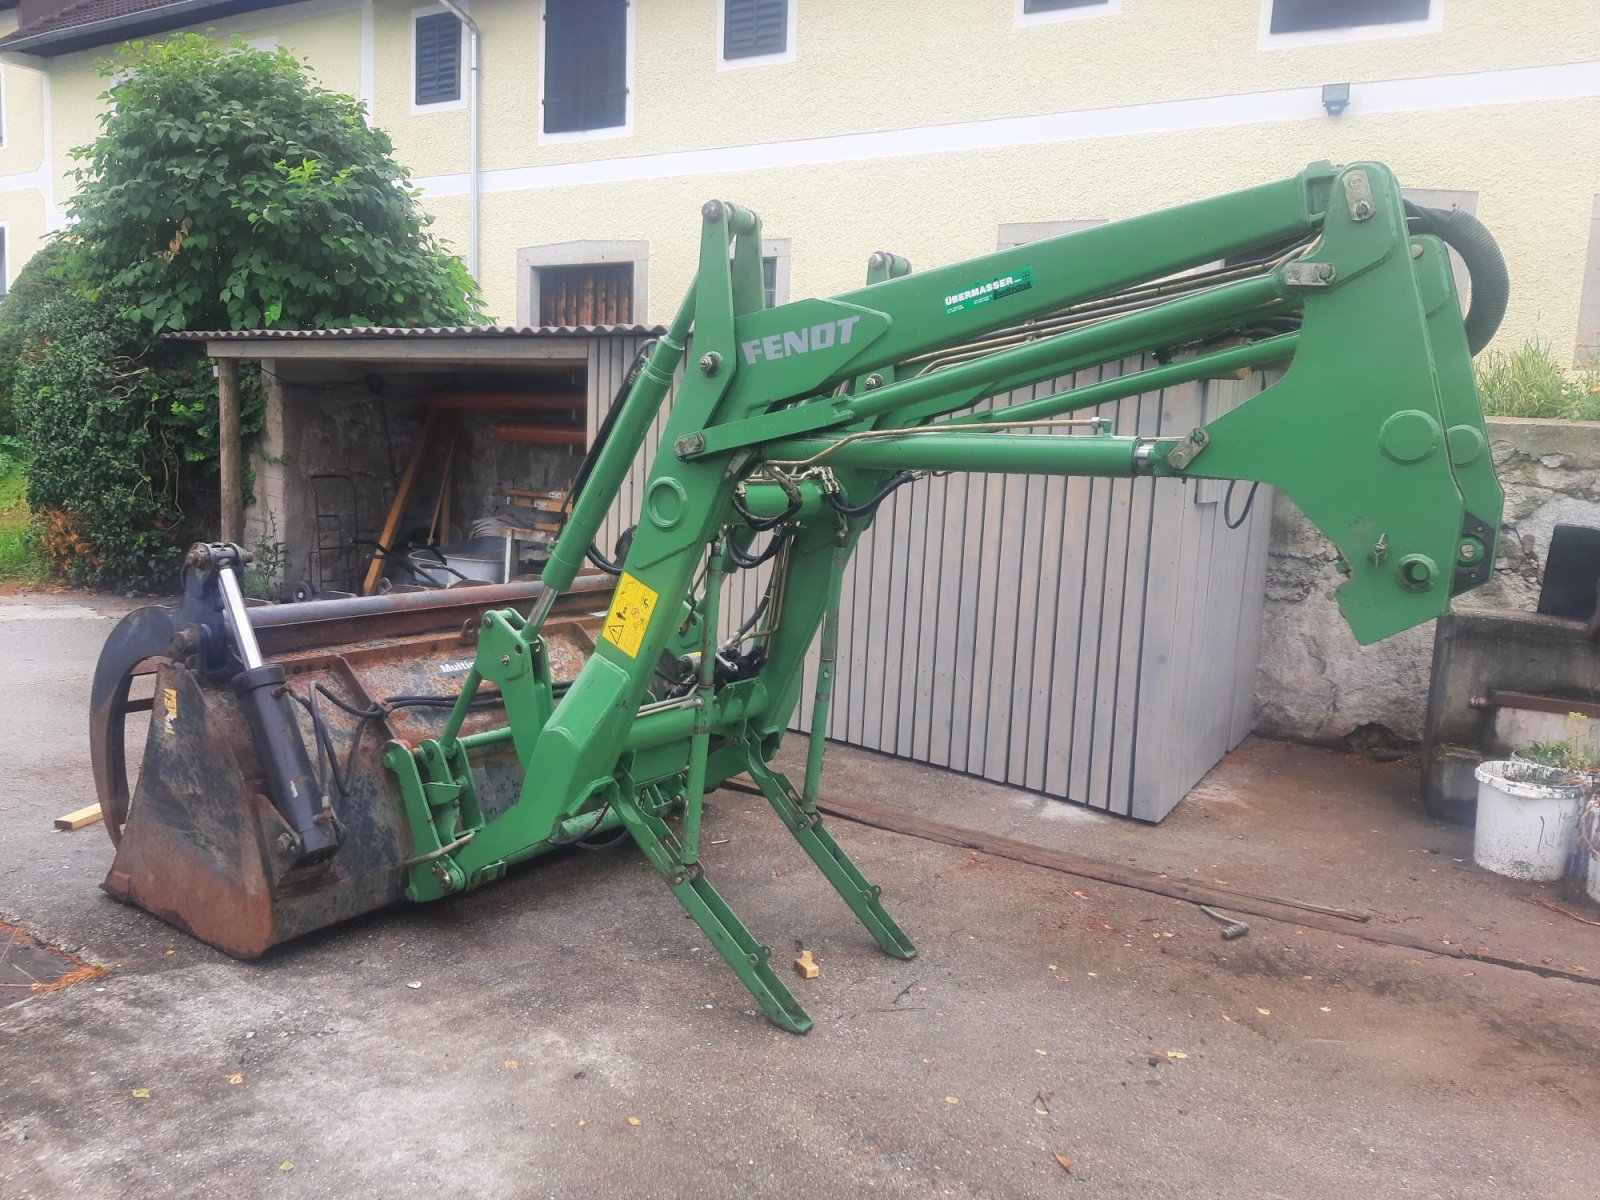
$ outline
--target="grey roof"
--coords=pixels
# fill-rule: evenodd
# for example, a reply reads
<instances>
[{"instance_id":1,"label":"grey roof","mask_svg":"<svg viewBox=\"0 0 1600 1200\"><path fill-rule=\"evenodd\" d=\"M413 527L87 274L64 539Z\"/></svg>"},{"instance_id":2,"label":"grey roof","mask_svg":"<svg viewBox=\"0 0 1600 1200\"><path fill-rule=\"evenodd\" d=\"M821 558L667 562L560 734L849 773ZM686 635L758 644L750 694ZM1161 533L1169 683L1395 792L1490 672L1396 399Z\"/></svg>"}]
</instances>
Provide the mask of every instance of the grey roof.
<instances>
[{"instance_id":1,"label":"grey roof","mask_svg":"<svg viewBox=\"0 0 1600 1200\"><path fill-rule=\"evenodd\" d=\"M606 324L567 326L517 326L501 325L434 327L361 327L318 329L280 329L181 331L164 335L168 340L183 341L302 340L349 341L413 338L560 338L628 336L658 336L666 332L665 326L633 324Z\"/></svg>"},{"instance_id":2,"label":"grey roof","mask_svg":"<svg viewBox=\"0 0 1600 1200\"><path fill-rule=\"evenodd\" d=\"M0 41L0 51L51 57L77 50L116 43L137 36L158 33L246 12L285 5L294 0L78 0L72 3L55 3L42 13L24 13L20 27ZM0 9L13 6L0 0Z\"/></svg>"}]
</instances>

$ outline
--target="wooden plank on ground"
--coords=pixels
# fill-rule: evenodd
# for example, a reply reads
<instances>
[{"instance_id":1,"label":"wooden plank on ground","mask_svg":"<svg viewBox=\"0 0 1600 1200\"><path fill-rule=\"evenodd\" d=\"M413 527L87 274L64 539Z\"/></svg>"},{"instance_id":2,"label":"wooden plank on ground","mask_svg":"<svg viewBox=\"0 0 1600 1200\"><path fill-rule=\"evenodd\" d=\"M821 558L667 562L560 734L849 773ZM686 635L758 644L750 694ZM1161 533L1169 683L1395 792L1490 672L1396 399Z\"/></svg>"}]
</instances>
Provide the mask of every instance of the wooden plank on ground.
<instances>
[{"instance_id":1,"label":"wooden plank on ground","mask_svg":"<svg viewBox=\"0 0 1600 1200\"><path fill-rule=\"evenodd\" d=\"M100 805L96 803L71 812L54 820L54 829L66 831L75 831L101 820L103 815Z\"/></svg>"}]
</instances>

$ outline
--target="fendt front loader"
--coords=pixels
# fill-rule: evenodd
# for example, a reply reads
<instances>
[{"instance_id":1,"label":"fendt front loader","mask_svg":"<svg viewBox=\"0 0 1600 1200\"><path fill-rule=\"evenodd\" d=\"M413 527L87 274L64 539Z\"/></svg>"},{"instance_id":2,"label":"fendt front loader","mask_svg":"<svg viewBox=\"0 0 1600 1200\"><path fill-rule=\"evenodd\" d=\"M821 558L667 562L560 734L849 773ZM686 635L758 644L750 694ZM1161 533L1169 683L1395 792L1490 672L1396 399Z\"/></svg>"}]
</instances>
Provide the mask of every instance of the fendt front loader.
<instances>
[{"instance_id":1,"label":"fendt front loader","mask_svg":"<svg viewBox=\"0 0 1600 1200\"><path fill-rule=\"evenodd\" d=\"M1385 166L1314 164L1295 177L916 274L895 254L870 255L867 286L835 297L763 306L760 219L735 203L705 204L698 275L668 331L643 352L580 468L571 513L538 583L246 608L238 586L245 553L234 545L197 545L188 555L181 603L133 612L112 633L94 677L92 747L99 796L117 853L104 887L239 958L391 902L440 900L497 880L515 865L562 847L630 837L776 1024L803 1033L811 1021L700 866L702 796L745 772L886 953L908 959L916 950L821 821L816 802L833 680L841 572L889 492L932 471L1258 481L1287 493L1339 551L1341 610L1362 643L1430 620L1491 574L1501 511L1471 360L1497 328L1508 295L1503 260L1472 217L1409 206ZM1173 437L1124 436L1072 413L1170 385L1264 366L1282 368L1265 390L1204 426ZM626 553L612 565L593 543L677 378ZM770 766L801 697L803 662L820 627L822 648L802 786ZM981 400L1131 356L1143 369L1042 398L977 411ZM718 610L729 575L766 564L771 574L760 603L723 624ZM130 793L123 741L127 714L151 711L138 785ZM1462 318L1446 244L1471 271L1471 310ZM154 700L131 699L130 682L154 669ZM589 559L617 573L581 571Z\"/></svg>"}]
</instances>

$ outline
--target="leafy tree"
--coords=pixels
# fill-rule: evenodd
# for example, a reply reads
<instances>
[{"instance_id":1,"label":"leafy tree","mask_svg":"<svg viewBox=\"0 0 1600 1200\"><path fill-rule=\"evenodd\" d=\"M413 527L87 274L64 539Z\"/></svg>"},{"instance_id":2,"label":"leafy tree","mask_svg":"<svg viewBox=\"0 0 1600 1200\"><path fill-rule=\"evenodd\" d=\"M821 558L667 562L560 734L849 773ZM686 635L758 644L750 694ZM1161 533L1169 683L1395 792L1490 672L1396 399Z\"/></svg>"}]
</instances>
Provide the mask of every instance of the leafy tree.
<instances>
[{"instance_id":1,"label":"leafy tree","mask_svg":"<svg viewBox=\"0 0 1600 1200\"><path fill-rule=\"evenodd\" d=\"M124 297L123 314L156 332L176 329L460 324L481 318L479 293L464 266L431 235L387 134L367 126L360 103L312 84L292 54L185 34L157 43L132 42L102 71L112 78L99 138L74 152L78 190L69 207L73 273Z\"/></svg>"}]
</instances>

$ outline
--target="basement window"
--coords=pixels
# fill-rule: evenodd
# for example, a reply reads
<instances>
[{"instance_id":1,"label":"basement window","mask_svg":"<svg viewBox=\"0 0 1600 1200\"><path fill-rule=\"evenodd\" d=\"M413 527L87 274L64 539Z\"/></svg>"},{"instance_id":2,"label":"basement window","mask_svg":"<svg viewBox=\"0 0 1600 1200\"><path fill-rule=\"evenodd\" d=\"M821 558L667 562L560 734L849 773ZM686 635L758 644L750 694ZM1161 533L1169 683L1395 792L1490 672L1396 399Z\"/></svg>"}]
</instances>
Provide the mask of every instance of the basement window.
<instances>
[{"instance_id":1,"label":"basement window","mask_svg":"<svg viewBox=\"0 0 1600 1200\"><path fill-rule=\"evenodd\" d=\"M1308 44L1379 37L1407 36L1438 31L1442 25L1442 0L1263 0L1262 21L1262 44L1266 46Z\"/></svg>"},{"instance_id":2,"label":"basement window","mask_svg":"<svg viewBox=\"0 0 1600 1200\"><path fill-rule=\"evenodd\" d=\"M790 299L790 267L791 239L762 239L762 260L764 299L765 306L769 308L788 303Z\"/></svg>"},{"instance_id":3,"label":"basement window","mask_svg":"<svg viewBox=\"0 0 1600 1200\"><path fill-rule=\"evenodd\" d=\"M798 0L720 0L718 11L718 69L794 61L796 9Z\"/></svg>"},{"instance_id":4,"label":"basement window","mask_svg":"<svg viewBox=\"0 0 1600 1200\"><path fill-rule=\"evenodd\" d=\"M648 243L640 241L620 242L582 241L524 248L518 252L519 289L518 318L523 324L543 327L618 324L640 324L645 322Z\"/></svg>"},{"instance_id":5,"label":"basement window","mask_svg":"<svg viewBox=\"0 0 1600 1200\"><path fill-rule=\"evenodd\" d=\"M413 26L414 104L418 108L460 103L462 97L462 28L460 20L451 12L427 11L415 16Z\"/></svg>"},{"instance_id":6,"label":"basement window","mask_svg":"<svg viewBox=\"0 0 1600 1200\"><path fill-rule=\"evenodd\" d=\"M543 135L594 135L603 130L622 135L629 131L633 32L630 0L544 0Z\"/></svg>"},{"instance_id":7,"label":"basement window","mask_svg":"<svg viewBox=\"0 0 1600 1200\"><path fill-rule=\"evenodd\" d=\"M996 250L1005 250L1105 224L1105 219L1070 219L1043 221L1003 223L998 227Z\"/></svg>"}]
</instances>

